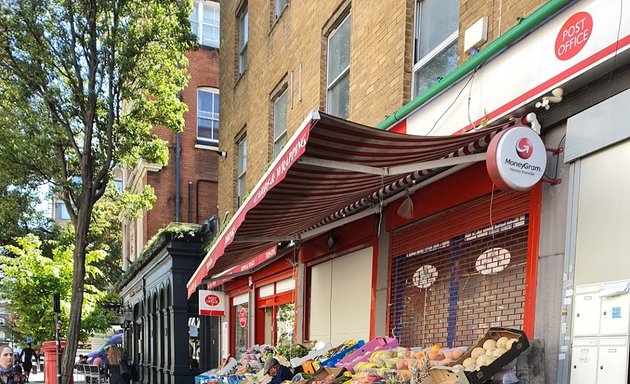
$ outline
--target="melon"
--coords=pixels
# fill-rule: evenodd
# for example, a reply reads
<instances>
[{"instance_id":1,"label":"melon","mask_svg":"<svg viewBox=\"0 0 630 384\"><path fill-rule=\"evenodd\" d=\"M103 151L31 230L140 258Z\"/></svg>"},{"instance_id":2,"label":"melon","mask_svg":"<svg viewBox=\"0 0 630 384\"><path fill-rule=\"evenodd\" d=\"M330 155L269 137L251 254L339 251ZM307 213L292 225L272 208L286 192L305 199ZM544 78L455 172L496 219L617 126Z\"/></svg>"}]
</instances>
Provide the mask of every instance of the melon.
<instances>
[{"instance_id":1,"label":"melon","mask_svg":"<svg viewBox=\"0 0 630 384\"><path fill-rule=\"evenodd\" d=\"M496 341L493 339L487 339L483 344L483 348L486 350L494 348L496 348Z\"/></svg>"}]
</instances>

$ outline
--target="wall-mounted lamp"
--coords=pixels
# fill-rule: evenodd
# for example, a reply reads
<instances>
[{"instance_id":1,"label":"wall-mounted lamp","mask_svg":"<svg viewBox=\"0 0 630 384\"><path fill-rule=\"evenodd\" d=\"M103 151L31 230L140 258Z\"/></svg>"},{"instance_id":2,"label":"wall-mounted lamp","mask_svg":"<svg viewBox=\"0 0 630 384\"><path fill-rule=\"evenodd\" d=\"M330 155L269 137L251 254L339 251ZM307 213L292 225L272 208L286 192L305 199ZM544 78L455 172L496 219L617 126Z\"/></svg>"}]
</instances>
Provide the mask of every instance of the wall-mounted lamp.
<instances>
[{"instance_id":1,"label":"wall-mounted lamp","mask_svg":"<svg viewBox=\"0 0 630 384\"><path fill-rule=\"evenodd\" d=\"M337 244L338 240L337 236L332 232L330 232L327 238L327 245L329 249L331 249Z\"/></svg>"}]
</instances>

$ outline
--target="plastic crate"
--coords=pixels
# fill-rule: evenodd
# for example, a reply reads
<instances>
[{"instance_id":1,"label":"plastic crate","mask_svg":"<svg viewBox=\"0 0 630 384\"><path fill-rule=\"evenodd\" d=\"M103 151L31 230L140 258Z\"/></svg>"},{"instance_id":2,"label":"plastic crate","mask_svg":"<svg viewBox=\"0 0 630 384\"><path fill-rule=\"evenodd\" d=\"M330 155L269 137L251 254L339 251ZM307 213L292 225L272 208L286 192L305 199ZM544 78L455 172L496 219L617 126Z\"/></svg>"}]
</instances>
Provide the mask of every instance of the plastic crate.
<instances>
[{"instance_id":1,"label":"plastic crate","mask_svg":"<svg viewBox=\"0 0 630 384\"><path fill-rule=\"evenodd\" d=\"M492 378L492 376L513 360L517 358L520 354L529 347L529 342L525 333L520 330L498 327L494 327L489 329L485 336L481 339L463 355L456 361L450 364L452 366L458 364L462 364L464 360L470 356L475 347L482 347L485 341L491 339L497 340L502 337L517 338L518 342L513 342L512 347L490 364L482 367L478 371L464 372L470 383L475 384L481 384Z\"/></svg>"},{"instance_id":2,"label":"plastic crate","mask_svg":"<svg viewBox=\"0 0 630 384\"><path fill-rule=\"evenodd\" d=\"M351 353L346 356L336 364L336 367L341 367L345 368L350 372L354 374L354 366L359 362L367 361L371 355L372 352L385 349L392 349L398 347L398 340L394 338L384 337L378 337L365 344L364 346Z\"/></svg>"},{"instance_id":3,"label":"plastic crate","mask_svg":"<svg viewBox=\"0 0 630 384\"><path fill-rule=\"evenodd\" d=\"M362 347L366 344L364 340L359 340L355 345L345 348L336 353L327 359L320 362L320 366L333 367L342 359L349 354Z\"/></svg>"}]
</instances>

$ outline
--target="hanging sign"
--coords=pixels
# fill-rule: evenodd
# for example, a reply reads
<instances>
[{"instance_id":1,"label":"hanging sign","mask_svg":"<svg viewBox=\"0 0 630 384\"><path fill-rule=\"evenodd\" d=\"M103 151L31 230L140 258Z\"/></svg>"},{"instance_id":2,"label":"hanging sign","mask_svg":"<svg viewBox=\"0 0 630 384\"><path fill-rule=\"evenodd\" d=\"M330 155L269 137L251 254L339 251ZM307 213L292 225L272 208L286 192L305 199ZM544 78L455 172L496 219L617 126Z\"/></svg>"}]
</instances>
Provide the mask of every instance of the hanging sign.
<instances>
[{"instance_id":1,"label":"hanging sign","mask_svg":"<svg viewBox=\"0 0 630 384\"><path fill-rule=\"evenodd\" d=\"M220 291L200 290L199 293L199 315L208 316L225 316L225 306L226 300L225 293Z\"/></svg>"},{"instance_id":2,"label":"hanging sign","mask_svg":"<svg viewBox=\"0 0 630 384\"><path fill-rule=\"evenodd\" d=\"M240 327L245 328L247 325L247 311L245 308L241 308L239 312L239 323Z\"/></svg>"},{"instance_id":3,"label":"hanging sign","mask_svg":"<svg viewBox=\"0 0 630 384\"><path fill-rule=\"evenodd\" d=\"M493 138L488 147L486 162L487 170L491 179L499 189L511 189L521 191L530 189L540 181L544 174L547 160L545 146L539 135L529 127L521 126L515 126L500 133Z\"/></svg>"}]
</instances>

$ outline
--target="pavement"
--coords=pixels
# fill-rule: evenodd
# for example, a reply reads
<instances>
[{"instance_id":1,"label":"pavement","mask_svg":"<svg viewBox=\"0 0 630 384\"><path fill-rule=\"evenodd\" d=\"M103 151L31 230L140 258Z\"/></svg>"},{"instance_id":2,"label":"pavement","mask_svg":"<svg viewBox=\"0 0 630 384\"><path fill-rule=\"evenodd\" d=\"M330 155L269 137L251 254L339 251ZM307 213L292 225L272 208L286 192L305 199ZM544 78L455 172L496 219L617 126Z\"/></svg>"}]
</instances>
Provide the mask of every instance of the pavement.
<instances>
[{"instance_id":1,"label":"pavement","mask_svg":"<svg viewBox=\"0 0 630 384\"><path fill-rule=\"evenodd\" d=\"M44 375L43 371L39 371L39 369L37 374L31 374L29 378L29 383L35 384L38 383L44 383Z\"/></svg>"}]
</instances>

